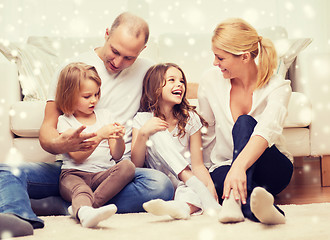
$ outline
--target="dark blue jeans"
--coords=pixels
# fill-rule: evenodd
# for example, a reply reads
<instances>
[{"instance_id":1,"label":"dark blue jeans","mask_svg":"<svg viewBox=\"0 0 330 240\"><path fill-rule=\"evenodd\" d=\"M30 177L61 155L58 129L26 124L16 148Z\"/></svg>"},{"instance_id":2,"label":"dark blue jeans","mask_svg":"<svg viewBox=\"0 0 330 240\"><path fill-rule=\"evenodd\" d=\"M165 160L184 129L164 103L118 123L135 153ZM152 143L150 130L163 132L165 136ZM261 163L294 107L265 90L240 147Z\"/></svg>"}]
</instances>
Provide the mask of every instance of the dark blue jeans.
<instances>
[{"instance_id":1,"label":"dark blue jeans","mask_svg":"<svg viewBox=\"0 0 330 240\"><path fill-rule=\"evenodd\" d=\"M52 164L46 163L29 163L18 167L11 167L5 164L0 164L0 213L11 213L21 218L30 222L34 228L41 228L45 225L42 220L36 216L31 207L30 199L40 199L52 196L60 196L59 191L59 178L61 170L61 163L56 163ZM144 211L142 204L147 201L158 198L169 200L173 199L174 191L173 185L166 175L156 170L143 168L136 168L135 177L124 189L108 202L116 205L119 213L138 212ZM64 199L63 204L65 205Z\"/></svg>"},{"instance_id":2,"label":"dark blue jeans","mask_svg":"<svg viewBox=\"0 0 330 240\"><path fill-rule=\"evenodd\" d=\"M242 211L245 217L257 222L257 219L251 211L250 206L250 196L254 188L259 186L264 188L274 196L286 188L290 181L293 173L293 167L292 162L273 145L271 148L267 148L257 161L246 171L247 179L247 203L242 206ZM234 146L233 157L233 163L237 157L249 140L257 123L257 121L252 117L248 115L243 115L239 117L234 125L232 132ZM211 173L211 177L215 185L216 190L219 197L223 196L223 187L226 176L231 167L232 166L220 166ZM279 208L275 206L283 215L284 213Z\"/></svg>"}]
</instances>

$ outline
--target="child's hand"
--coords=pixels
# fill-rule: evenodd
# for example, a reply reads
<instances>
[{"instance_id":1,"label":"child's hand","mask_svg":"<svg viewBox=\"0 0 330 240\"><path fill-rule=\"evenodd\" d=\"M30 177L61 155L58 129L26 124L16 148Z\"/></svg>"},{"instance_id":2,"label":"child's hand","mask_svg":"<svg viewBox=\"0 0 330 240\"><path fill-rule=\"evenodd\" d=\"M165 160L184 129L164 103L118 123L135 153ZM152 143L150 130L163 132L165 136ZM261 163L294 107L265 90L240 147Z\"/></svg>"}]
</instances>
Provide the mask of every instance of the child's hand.
<instances>
[{"instance_id":1,"label":"child's hand","mask_svg":"<svg viewBox=\"0 0 330 240\"><path fill-rule=\"evenodd\" d=\"M116 128L116 130L113 135L110 136L110 139L122 139L124 137L126 130L124 126L116 122L112 125Z\"/></svg>"},{"instance_id":2,"label":"child's hand","mask_svg":"<svg viewBox=\"0 0 330 240\"><path fill-rule=\"evenodd\" d=\"M125 134L125 130L124 126L123 126L118 123L113 123L102 127L102 128L98 130L98 136L99 136L103 139L115 139L122 138Z\"/></svg>"},{"instance_id":3,"label":"child's hand","mask_svg":"<svg viewBox=\"0 0 330 240\"><path fill-rule=\"evenodd\" d=\"M163 131L167 129L168 127L168 123L165 121L157 117L152 117L154 118L149 119L145 124L140 130L140 132L144 134L149 137L150 136L159 131Z\"/></svg>"}]
</instances>

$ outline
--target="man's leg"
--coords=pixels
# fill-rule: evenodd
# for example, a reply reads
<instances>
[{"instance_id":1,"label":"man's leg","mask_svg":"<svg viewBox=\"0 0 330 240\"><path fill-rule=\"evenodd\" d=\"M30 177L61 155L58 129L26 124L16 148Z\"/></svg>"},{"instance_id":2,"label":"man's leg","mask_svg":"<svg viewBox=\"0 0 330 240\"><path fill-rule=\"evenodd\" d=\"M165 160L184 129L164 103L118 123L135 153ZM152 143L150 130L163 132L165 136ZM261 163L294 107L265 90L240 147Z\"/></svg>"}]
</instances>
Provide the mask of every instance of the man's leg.
<instances>
[{"instance_id":1,"label":"man's leg","mask_svg":"<svg viewBox=\"0 0 330 240\"><path fill-rule=\"evenodd\" d=\"M68 213L67 209L70 204L61 198L59 192L59 177L61 170L61 162L57 162L53 163L30 163L22 165L19 169L25 173L27 181L27 190L30 198L33 211L39 216L60 215L67 215Z\"/></svg>"},{"instance_id":2,"label":"man's leg","mask_svg":"<svg viewBox=\"0 0 330 240\"><path fill-rule=\"evenodd\" d=\"M11 213L18 217L31 223L34 228L42 228L44 225L43 221L37 217L35 213L32 211L29 197L37 199L45 198L49 199L50 196L59 196L58 184L59 180L59 176L61 169L61 164L59 163L50 164L44 163L28 163L18 166L11 166L4 164L0 164L0 213ZM55 208L53 206L47 205L47 202L38 202L45 209ZM64 201L57 201L58 206L63 208Z\"/></svg>"},{"instance_id":3,"label":"man's leg","mask_svg":"<svg viewBox=\"0 0 330 240\"><path fill-rule=\"evenodd\" d=\"M12 214L20 218L29 222L35 228L42 228L44 225L43 220L39 219L32 210L29 197L27 191L27 182L26 175L21 173L17 168L12 168L6 165L2 164L0 166L0 213ZM21 220L17 218L17 221Z\"/></svg>"},{"instance_id":4,"label":"man's leg","mask_svg":"<svg viewBox=\"0 0 330 240\"><path fill-rule=\"evenodd\" d=\"M33 229L32 225L28 222L17 217L11 214L0 213L0 239L4 239L7 238L24 236L33 235Z\"/></svg>"},{"instance_id":5,"label":"man's leg","mask_svg":"<svg viewBox=\"0 0 330 240\"><path fill-rule=\"evenodd\" d=\"M174 191L173 185L167 176L161 172L153 169L143 168L136 168L135 173L135 178L120 192L106 204L115 204L118 209L117 213L124 213L143 212L144 210L142 204L153 199L162 199L166 201L173 199Z\"/></svg>"}]
</instances>

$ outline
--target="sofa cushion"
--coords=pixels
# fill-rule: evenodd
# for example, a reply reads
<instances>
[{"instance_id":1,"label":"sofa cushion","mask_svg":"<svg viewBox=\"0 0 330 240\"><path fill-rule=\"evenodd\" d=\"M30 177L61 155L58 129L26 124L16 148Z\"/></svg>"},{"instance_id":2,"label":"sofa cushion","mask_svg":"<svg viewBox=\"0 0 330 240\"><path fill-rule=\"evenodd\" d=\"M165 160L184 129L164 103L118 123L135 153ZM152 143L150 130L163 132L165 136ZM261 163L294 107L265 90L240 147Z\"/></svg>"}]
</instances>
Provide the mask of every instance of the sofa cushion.
<instances>
[{"instance_id":1,"label":"sofa cushion","mask_svg":"<svg viewBox=\"0 0 330 240\"><path fill-rule=\"evenodd\" d=\"M290 67L300 52L306 48L312 41L312 39L311 38L289 39L284 39L286 38L282 39L273 40L274 45L276 49L278 57L278 62L277 73L285 77Z\"/></svg>"},{"instance_id":2,"label":"sofa cushion","mask_svg":"<svg viewBox=\"0 0 330 240\"><path fill-rule=\"evenodd\" d=\"M53 162L56 160L56 156L47 152L41 148L38 138L15 138L13 142L13 147L21 153L23 157L23 161L28 162Z\"/></svg>"},{"instance_id":3,"label":"sofa cushion","mask_svg":"<svg viewBox=\"0 0 330 240\"><path fill-rule=\"evenodd\" d=\"M27 43L34 46L39 49L49 54L57 57L61 63L66 60L75 56L83 52L85 52L96 47L103 45L104 41L104 38L100 37L79 38L69 37L50 37L36 36L32 36L28 38Z\"/></svg>"},{"instance_id":4,"label":"sofa cushion","mask_svg":"<svg viewBox=\"0 0 330 240\"><path fill-rule=\"evenodd\" d=\"M20 101L12 105L10 112L10 123L11 131L16 135L22 137L39 137L39 130L41 126L43 119L45 106L46 102L44 101Z\"/></svg>"},{"instance_id":5,"label":"sofa cushion","mask_svg":"<svg viewBox=\"0 0 330 240\"><path fill-rule=\"evenodd\" d=\"M7 59L11 61L14 61L17 65L19 75L18 78L22 89L22 93L25 100L37 100L46 99L47 94L48 90L48 86L52 75L58 64L58 58L53 55L48 53L37 47L27 43L19 43L4 41L0 41L0 50Z\"/></svg>"},{"instance_id":6,"label":"sofa cushion","mask_svg":"<svg viewBox=\"0 0 330 240\"><path fill-rule=\"evenodd\" d=\"M310 132L308 128L285 128L283 131L283 135L285 140L285 144L286 148L292 156L296 157L301 156L309 156L310 154L311 149L310 142Z\"/></svg>"},{"instance_id":7,"label":"sofa cushion","mask_svg":"<svg viewBox=\"0 0 330 240\"><path fill-rule=\"evenodd\" d=\"M285 121L284 127L287 128L294 128L307 127L311 124L312 118L312 108L310 100L309 100L305 94L297 92L292 92L288 107L288 115Z\"/></svg>"}]
</instances>

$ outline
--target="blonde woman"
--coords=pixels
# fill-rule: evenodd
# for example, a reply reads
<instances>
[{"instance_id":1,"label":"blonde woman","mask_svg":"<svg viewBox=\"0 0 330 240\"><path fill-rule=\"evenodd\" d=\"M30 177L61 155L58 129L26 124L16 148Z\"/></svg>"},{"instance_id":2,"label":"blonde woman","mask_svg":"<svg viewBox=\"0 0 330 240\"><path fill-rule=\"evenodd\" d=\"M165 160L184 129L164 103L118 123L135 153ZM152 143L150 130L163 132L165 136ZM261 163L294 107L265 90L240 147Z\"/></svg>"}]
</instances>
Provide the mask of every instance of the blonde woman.
<instances>
[{"instance_id":1,"label":"blonde woman","mask_svg":"<svg viewBox=\"0 0 330 240\"><path fill-rule=\"evenodd\" d=\"M289 153L284 149L281 138L284 123L287 113L287 107L291 93L290 81L284 80L281 76L274 74L277 63L276 51L271 41L260 36L252 26L242 19L229 19L217 25L212 38L212 50L215 56L214 65L218 68L213 68L205 74L200 84L198 95L201 114L209 124L208 132L203 141L203 145L211 151L207 159L211 162L210 173L218 194L223 199L222 210L219 215L219 221L224 223L244 221L244 217L267 224L280 224L285 222L284 213L275 205L273 196L279 193L289 184L292 174L293 168Z\"/></svg>"}]
</instances>

